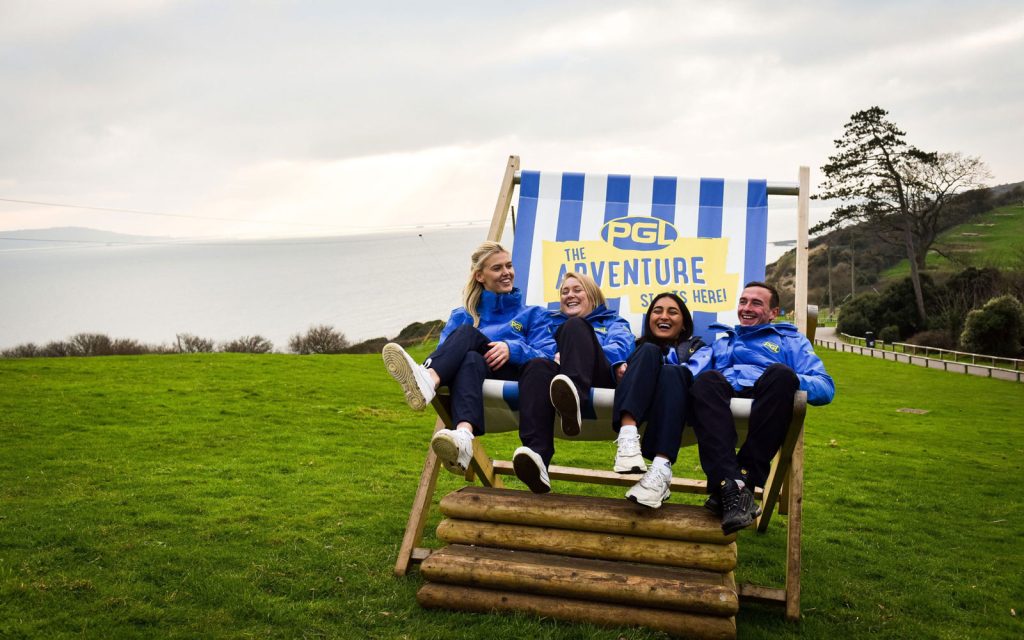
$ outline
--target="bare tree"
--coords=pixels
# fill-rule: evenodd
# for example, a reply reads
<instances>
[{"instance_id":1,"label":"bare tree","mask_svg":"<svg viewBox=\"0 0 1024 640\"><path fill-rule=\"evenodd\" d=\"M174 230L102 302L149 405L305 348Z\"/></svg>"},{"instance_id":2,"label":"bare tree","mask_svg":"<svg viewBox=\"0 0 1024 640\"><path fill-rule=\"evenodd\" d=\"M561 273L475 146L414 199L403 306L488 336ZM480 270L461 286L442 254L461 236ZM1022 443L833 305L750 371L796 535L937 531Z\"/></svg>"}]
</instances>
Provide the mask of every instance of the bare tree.
<instances>
[{"instance_id":1,"label":"bare tree","mask_svg":"<svg viewBox=\"0 0 1024 640\"><path fill-rule=\"evenodd\" d=\"M289 341L289 347L292 352L302 355L315 354L333 354L340 353L350 345L344 335L328 325L312 326L304 335L300 334L293 335Z\"/></svg>"},{"instance_id":2,"label":"bare tree","mask_svg":"<svg viewBox=\"0 0 1024 640\"><path fill-rule=\"evenodd\" d=\"M176 334L176 345L178 353L209 353L214 351L214 340L203 338L187 333L182 334Z\"/></svg>"},{"instance_id":3,"label":"bare tree","mask_svg":"<svg viewBox=\"0 0 1024 640\"><path fill-rule=\"evenodd\" d=\"M273 349L273 343L268 339L258 334L253 336L243 336L240 338L226 342L221 347L221 351L225 352L242 353L254 353L259 354L271 352Z\"/></svg>"}]
</instances>

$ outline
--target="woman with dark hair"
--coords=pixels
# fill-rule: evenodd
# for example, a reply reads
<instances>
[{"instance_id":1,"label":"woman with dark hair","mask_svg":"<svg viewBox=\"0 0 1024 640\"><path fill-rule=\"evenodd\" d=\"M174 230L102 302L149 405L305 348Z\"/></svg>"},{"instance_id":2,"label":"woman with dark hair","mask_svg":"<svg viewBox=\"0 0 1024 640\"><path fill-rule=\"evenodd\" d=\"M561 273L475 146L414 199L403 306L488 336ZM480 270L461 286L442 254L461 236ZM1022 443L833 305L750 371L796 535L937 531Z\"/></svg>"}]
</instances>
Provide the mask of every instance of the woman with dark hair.
<instances>
[{"instance_id":1,"label":"woman with dark hair","mask_svg":"<svg viewBox=\"0 0 1024 640\"><path fill-rule=\"evenodd\" d=\"M514 271L509 252L497 242L485 241L471 255L471 267L463 298L463 306L454 310L442 331L438 347L421 366L397 343L384 345L382 354L388 373L402 386L408 406L421 411L431 402L440 386L447 385L451 392L451 417L454 428L437 430L431 441L431 448L447 470L463 475L472 457L473 437L485 432L482 387L485 378L517 380L522 365L532 358L552 358L556 345L550 334L547 310L540 307L523 305L521 291L514 287Z\"/></svg>"},{"instance_id":2,"label":"woman with dark hair","mask_svg":"<svg viewBox=\"0 0 1024 640\"><path fill-rule=\"evenodd\" d=\"M579 435L581 428L581 398L588 398L592 387L615 388L617 380L617 372L623 368L634 347L635 340L627 320L605 306L605 297L593 279L588 274L569 271L562 278L559 310L550 314L551 326L558 349L554 359L532 359L524 366L519 381L519 434L522 445L513 454L513 467L517 477L535 493L547 493L551 489L547 470L554 453L554 421L556 412L560 415L562 432L569 436Z\"/></svg>"},{"instance_id":3,"label":"woman with dark hair","mask_svg":"<svg viewBox=\"0 0 1024 640\"><path fill-rule=\"evenodd\" d=\"M693 354L705 345L701 339L692 336L693 324L692 317L683 300L673 293L666 292L656 296L649 306L644 319L644 334L638 341L637 349L629 360L615 394L613 416L613 428L618 434L614 471L621 473L647 472L625 495L628 499L651 508L658 508L668 497L672 474L671 465L676 461L686 417L688 394L694 376L686 365ZM646 422L647 426L641 440L637 426ZM644 463L645 458L652 461L650 468Z\"/></svg>"}]
</instances>

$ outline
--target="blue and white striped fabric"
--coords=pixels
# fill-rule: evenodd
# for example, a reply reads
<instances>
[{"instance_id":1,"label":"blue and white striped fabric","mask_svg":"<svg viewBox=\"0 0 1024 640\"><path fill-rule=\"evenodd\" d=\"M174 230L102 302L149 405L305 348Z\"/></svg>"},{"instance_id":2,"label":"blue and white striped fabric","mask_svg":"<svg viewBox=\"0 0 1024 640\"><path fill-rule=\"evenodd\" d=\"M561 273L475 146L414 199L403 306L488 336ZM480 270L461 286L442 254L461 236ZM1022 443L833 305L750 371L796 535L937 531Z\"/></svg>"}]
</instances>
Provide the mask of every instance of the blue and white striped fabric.
<instances>
[{"instance_id":1,"label":"blue and white striped fabric","mask_svg":"<svg viewBox=\"0 0 1024 640\"><path fill-rule=\"evenodd\" d=\"M731 292L729 310L700 311L700 303L687 300L694 317L695 333L709 337L706 327L715 322L736 324L735 301L745 282L764 279L767 235L767 184L765 180L688 179L684 178L522 171L516 233L513 246L513 263L516 270L516 285L524 291L526 303L544 305L543 242L602 241L602 228L615 219L645 217L660 219L672 225L679 238L729 238L724 271L734 276L736 290ZM609 297L609 305L630 321L635 335L641 335L642 313L635 312L640 306L637 301ZM659 287L657 292L674 289L672 283ZM610 291L595 275L606 293Z\"/></svg>"}]
</instances>

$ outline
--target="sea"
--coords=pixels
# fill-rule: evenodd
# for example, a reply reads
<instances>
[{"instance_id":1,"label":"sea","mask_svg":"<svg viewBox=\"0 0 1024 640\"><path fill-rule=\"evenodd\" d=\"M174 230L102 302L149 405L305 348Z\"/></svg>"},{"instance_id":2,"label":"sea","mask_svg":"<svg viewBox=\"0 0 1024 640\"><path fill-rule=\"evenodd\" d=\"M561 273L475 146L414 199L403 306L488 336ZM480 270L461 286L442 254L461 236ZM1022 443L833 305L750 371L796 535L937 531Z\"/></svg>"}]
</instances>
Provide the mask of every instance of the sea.
<instances>
[{"instance_id":1,"label":"sea","mask_svg":"<svg viewBox=\"0 0 1024 640\"><path fill-rule=\"evenodd\" d=\"M375 235L291 239L228 241L146 241L27 246L23 243L0 245L0 350L31 342L40 345L86 332L133 339L150 345L173 344L177 335L186 333L220 342L258 334L272 341L276 351L287 351L289 338L315 325L330 325L353 342L379 337L393 337L411 322L446 319L452 309L461 305L461 292L467 280L470 253L486 236L486 225L453 228L425 228ZM769 245L769 262L786 249Z\"/></svg>"},{"instance_id":2,"label":"sea","mask_svg":"<svg viewBox=\"0 0 1024 640\"><path fill-rule=\"evenodd\" d=\"M0 250L0 349L30 342L40 345L84 332L108 334L111 338L132 338L148 344L173 344L177 334L187 333L219 342L258 334L271 340L277 350L286 352L289 338L315 325L330 325L354 342L381 336L392 337L411 322L447 318L452 309L459 306L473 248L486 237L486 227L415 231L373 235L295 239L201 242L135 242Z\"/></svg>"}]
</instances>

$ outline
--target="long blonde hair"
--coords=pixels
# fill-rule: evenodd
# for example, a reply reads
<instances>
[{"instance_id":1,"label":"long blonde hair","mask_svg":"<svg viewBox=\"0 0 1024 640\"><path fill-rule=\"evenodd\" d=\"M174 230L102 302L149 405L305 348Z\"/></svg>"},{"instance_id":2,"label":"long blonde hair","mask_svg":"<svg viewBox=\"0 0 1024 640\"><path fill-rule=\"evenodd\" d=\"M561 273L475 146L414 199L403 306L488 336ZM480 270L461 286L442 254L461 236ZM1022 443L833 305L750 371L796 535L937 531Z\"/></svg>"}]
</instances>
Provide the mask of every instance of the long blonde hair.
<instances>
[{"instance_id":1,"label":"long blonde hair","mask_svg":"<svg viewBox=\"0 0 1024 640\"><path fill-rule=\"evenodd\" d=\"M593 307L591 311L601 305L606 304L605 296L592 277L587 274L573 271L567 271L563 276L559 287L564 286L566 280L570 278L574 278L579 282L586 293Z\"/></svg>"},{"instance_id":2,"label":"long blonde hair","mask_svg":"<svg viewBox=\"0 0 1024 640\"><path fill-rule=\"evenodd\" d=\"M510 253L497 241L483 241L471 255L471 266L467 283L463 293L463 306L472 318L474 327L479 327L480 317L477 308L484 288L482 284L476 280L476 275L482 272L486 261L493 255L500 252Z\"/></svg>"}]
</instances>

